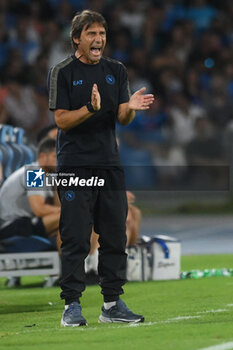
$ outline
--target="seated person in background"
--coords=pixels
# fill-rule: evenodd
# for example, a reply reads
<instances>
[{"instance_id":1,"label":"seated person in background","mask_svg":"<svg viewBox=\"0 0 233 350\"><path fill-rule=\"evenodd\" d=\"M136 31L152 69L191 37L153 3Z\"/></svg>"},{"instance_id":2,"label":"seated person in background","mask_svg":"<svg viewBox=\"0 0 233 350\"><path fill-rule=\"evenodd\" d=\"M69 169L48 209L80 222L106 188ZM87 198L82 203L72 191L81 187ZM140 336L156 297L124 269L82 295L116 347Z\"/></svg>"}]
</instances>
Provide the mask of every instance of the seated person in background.
<instances>
[{"instance_id":1,"label":"seated person in background","mask_svg":"<svg viewBox=\"0 0 233 350\"><path fill-rule=\"evenodd\" d=\"M126 228L127 240L126 247L132 246L136 246L138 237L139 232L139 228L141 220L141 211L134 205L133 204L135 201L135 196L132 192L128 191L126 191L127 198L128 204L128 213L126 223ZM117 145L119 148L120 144L120 141L118 137L116 139Z\"/></svg>"},{"instance_id":2,"label":"seated person in background","mask_svg":"<svg viewBox=\"0 0 233 350\"><path fill-rule=\"evenodd\" d=\"M135 201L135 196L132 192L128 191L125 193L127 194L128 206L128 214L126 222L126 226L127 242L126 246L128 247L131 246L135 246L137 243L141 218L141 210L134 205L133 204Z\"/></svg>"},{"instance_id":3,"label":"seated person in background","mask_svg":"<svg viewBox=\"0 0 233 350\"><path fill-rule=\"evenodd\" d=\"M42 139L43 139L48 137L56 140L57 138L58 129L56 125L57 124L51 124L39 130L37 137L37 143L40 143Z\"/></svg>"},{"instance_id":4,"label":"seated person in background","mask_svg":"<svg viewBox=\"0 0 233 350\"><path fill-rule=\"evenodd\" d=\"M56 155L55 146L56 142L54 139L46 138L39 144L38 155L38 161L30 165L24 166L19 169L10 175L1 188L0 195L0 220L1 224L0 231L0 241L6 247L6 251L11 251L17 249L13 251L33 251L56 250L56 237L58 232L60 213L60 205L54 190L43 188L42 190L38 189L31 190L26 187L26 169L42 169L47 173L55 171L56 167ZM40 238L36 244L32 240L32 236L36 236ZM20 243L20 238L23 238L24 244ZM17 245L14 237L18 238ZM21 248L14 248L15 244ZM50 241L50 245L44 243Z\"/></svg>"}]
</instances>

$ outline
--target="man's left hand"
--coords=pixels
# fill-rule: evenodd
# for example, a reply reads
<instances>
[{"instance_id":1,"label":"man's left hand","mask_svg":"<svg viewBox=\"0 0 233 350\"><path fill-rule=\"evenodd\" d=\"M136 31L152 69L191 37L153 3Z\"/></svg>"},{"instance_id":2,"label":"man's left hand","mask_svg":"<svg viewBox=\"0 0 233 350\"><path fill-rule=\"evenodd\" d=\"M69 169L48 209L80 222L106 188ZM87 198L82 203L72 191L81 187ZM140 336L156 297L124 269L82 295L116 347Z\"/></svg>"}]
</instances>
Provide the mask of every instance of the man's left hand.
<instances>
[{"instance_id":1,"label":"man's left hand","mask_svg":"<svg viewBox=\"0 0 233 350\"><path fill-rule=\"evenodd\" d=\"M130 98L128 105L129 109L134 110L144 110L149 109L154 100L154 95L152 94L143 94L146 90L146 88L144 87L134 93Z\"/></svg>"}]
</instances>

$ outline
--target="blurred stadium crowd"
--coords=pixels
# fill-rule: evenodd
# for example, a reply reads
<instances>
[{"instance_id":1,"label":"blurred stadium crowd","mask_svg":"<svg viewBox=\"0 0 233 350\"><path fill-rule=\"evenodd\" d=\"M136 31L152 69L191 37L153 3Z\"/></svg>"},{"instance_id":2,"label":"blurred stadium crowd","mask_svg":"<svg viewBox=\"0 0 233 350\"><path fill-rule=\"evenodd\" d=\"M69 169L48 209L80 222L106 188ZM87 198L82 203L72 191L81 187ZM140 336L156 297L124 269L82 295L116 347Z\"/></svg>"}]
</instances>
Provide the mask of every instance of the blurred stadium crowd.
<instances>
[{"instance_id":1,"label":"blurred stadium crowd","mask_svg":"<svg viewBox=\"0 0 233 350\"><path fill-rule=\"evenodd\" d=\"M35 136L41 128L54 122L52 113L48 111L47 76L48 69L71 54L69 34L71 20L75 12L87 8L101 12L105 17L109 25L105 55L121 61L127 66L132 93L142 86L147 86L147 92L153 92L157 97L151 109L147 111L139 113L131 125L117 128L121 146L129 156L142 152L149 156L152 165L173 166L170 172L166 171L167 177L176 176L175 166L198 165L215 165L228 164L231 160L233 151L233 0L203 0L89 0L1 0L0 5L0 123L11 124L25 129L31 142L35 141Z\"/></svg>"}]
</instances>

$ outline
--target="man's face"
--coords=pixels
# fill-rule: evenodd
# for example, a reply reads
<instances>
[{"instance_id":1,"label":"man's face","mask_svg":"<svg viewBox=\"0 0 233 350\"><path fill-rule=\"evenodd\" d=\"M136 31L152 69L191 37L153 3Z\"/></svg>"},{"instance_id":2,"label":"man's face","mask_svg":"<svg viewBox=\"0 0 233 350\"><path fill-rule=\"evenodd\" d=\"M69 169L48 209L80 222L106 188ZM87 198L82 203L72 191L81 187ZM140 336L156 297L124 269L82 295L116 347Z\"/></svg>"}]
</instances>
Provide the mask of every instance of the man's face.
<instances>
[{"instance_id":1,"label":"man's face","mask_svg":"<svg viewBox=\"0 0 233 350\"><path fill-rule=\"evenodd\" d=\"M97 64L100 60L102 56L106 43L106 33L105 29L102 24L98 23L93 23L87 30L85 26L81 33L80 38L73 38L74 42L79 45L78 46L78 54L80 57L80 61L87 64Z\"/></svg>"}]
</instances>

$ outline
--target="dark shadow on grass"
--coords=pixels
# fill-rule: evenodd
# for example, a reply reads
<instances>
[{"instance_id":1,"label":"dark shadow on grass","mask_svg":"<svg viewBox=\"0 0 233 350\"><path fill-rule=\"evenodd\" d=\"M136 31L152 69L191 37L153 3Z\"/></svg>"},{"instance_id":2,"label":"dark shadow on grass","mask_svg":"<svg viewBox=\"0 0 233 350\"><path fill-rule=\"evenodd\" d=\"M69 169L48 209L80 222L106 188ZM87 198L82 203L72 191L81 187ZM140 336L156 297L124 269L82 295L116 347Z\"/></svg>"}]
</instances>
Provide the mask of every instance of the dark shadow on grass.
<instances>
[{"instance_id":1,"label":"dark shadow on grass","mask_svg":"<svg viewBox=\"0 0 233 350\"><path fill-rule=\"evenodd\" d=\"M41 281L39 282L26 283L24 281L21 285L13 287L9 287L0 284L0 291L13 290L18 290L34 288L43 288L45 281ZM48 287L51 288L56 288L59 286L55 285L57 286Z\"/></svg>"},{"instance_id":2,"label":"dark shadow on grass","mask_svg":"<svg viewBox=\"0 0 233 350\"><path fill-rule=\"evenodd\" d=\"M37 282L33 283L23 284L19 286L15 287L10 287L10 289L14 290L21 289L36 288L38 288L43 287L44 283L44 281L40 281L42 282Z\"/></svg>"},{"instance_id":3,"label":"dark shadow on grass","mask_svg":"<svg viewBox=\"0 0 233 350\"><path fill-rule=\"evenodd\" d=\"M6 314L28 313L33 312L48 312L61 309L61 304L60 306L59 302L56 302L56 305L51 306L45 303L46 304L32 305L34 304L15 305L7 305L3 307L0 307L0 313L1 315Z\"/></svg>"}]
</instances>

